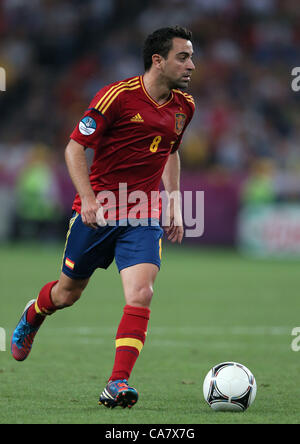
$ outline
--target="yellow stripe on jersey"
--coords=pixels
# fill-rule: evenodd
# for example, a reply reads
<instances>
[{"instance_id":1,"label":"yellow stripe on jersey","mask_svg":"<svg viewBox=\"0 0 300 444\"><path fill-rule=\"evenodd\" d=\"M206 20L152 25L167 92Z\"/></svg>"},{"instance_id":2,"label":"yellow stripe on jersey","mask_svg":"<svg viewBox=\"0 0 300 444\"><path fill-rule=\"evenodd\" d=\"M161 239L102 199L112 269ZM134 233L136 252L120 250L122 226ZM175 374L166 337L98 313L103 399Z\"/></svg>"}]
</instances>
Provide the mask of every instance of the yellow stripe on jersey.
<instances>
[{"instance_id":1,"label":"yellow stripe on jersey","mask_svg":"<svg viewBox=\"0 0 300 444\"><path fill-rule=\"evenodd\" d=\"M141 86L139 83L137 86L125 87L116 92L113 96L110 101L106 106L105 108L101 107L99 110L102 114L106 114L105 113L114 100L115 100L120 93L126 90L134 90L140 88Z\"/></svg>"},{"instance_id":2,"label":"yellow stripe on jersey","mask_svg":"<svg viewBox=\"0 0 300 444\"><path fill-rule=\"evenodd\" d=\"M120 87L132 84L139 80L139 77L137 76L132 79L127 81L128 82L123 81L119 82L115 85L110 88L101 98L97 104L96 103L95 109L99 109L100 106L107 97L109 95L116 89Z\"/></svg>"},{"instance_id":3,"label":"yellow stripe on jersey","mask_svg":"<svg viewBox=\"0 0 300 444\"><path fill-rule=\"evenodd\" d=\"M192 96L180 90L174 89L173 91L180 94L185 97L186 100L191 103L195 106L195 104L194 100Z\"/></svg>"},{"instance_id":4,"label":"yellow stripe on jersey","mask_svg":"<svg viewBox=\"0 0 300 444\"><path fill-rule=\"evenodd\" d=\"M187 98L192 100L193 101L194 101L193 96L189 94L184 92L184 91L178 89L174 89L174 91L179 93L186 97Z\"/></svg>"},{"instance_id":5,"label":"yellow stripe on jersey","mask_svg":"<svg viewBox=\"0 0 300 444\"><path fill-rule=\"evenodd\" d=\"M111 99L117 92L122 90L122 92L125 88L130 89L136 86L140 87L139 81L135 81L137 82L132 82L132 84L122 85L119 86L113 90L101 104L98 108L98 110L102 113L104 113L104 109L108 109L106 107L107 103L111 103Z\"/></svg>"},{"instance_id":6,"label":"yellow stripe on jersey","mask_svg":"<svg viewBox=\"0 0 300 444\"><path fill-rule=\"evenodd\" d=\"M173 91L171 91L171 94L169 100L160 105L149 95L144 85L143 78L143 76L140 76L140 80L142 87L143 90L145 94L148 98L158 109L161 108L165 106L171 102L173 98Z\"/></svg>"},{"instance_id":7,"label":"yellow stripe on jersey","mask_svg":"<svg viewBox=\"0 0 300 444\"><path fill-rule=\"evenodd\" d=\"M116 342L116 348L123 346L128 346L136 348L139 352L139 354L143 347L143 342L137 339L129 338L123 338L121 339L117 339Z\"/></svg>"}]
</instances>

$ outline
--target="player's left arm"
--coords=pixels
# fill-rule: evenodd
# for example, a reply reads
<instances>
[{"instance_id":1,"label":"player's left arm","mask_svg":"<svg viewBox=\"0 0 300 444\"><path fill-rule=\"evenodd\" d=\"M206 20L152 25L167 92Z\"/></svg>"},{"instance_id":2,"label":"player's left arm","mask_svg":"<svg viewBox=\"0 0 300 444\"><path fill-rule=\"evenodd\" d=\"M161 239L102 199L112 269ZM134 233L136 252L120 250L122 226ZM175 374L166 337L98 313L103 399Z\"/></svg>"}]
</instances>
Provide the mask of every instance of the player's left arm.
<instances>
[{"instance_id":1,"label":"player's left arm","mask_svg":"<svg viewBox=\"0 0 300 444\"><path fill-rule=\"evenodd\" d=\"M183 238L184 233L182 213L182 205L180 189L180 159L178 151L185 131L193 116L195 109L195 105L192 96L186 95L182 105L187 117L184 127L178 139L174 145L168 159L163 172L162 179L165 189L169 193L168 195L170 196L167 209L167 221L164 221L164 228L169 239L174 243L176 242L181 243Z\"/></svg>"},{"instance_id":2,"label":"player's left arm","mask_svg":"<svg viewBox=\"0 0 300 444\"><path fill-rule=\"evenodd\" d=\"M176 153L170 154L163 173L162 178L165 190L168 192L169 200L166 214L168 219L165 222L164 228L169 240L174 243L176 242L181 243L182 241L184 232L181 208L180 179L180 159L178 151L174 152Z\"/></svg>"}]
</instances>

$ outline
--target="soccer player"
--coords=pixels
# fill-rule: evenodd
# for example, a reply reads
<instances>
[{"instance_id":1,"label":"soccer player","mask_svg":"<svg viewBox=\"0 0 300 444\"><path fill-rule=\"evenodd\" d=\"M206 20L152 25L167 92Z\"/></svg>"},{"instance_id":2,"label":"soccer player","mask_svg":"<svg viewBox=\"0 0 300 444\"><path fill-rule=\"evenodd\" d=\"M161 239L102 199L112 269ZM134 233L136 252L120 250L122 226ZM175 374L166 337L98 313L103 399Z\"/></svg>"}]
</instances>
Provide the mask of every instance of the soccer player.
<instances>
[{"instance_id":1,"label":"soccer player","mask_svg":"<svg viewBox=\"0 0 300 444\"><path fill-rule=\"evenodd\" d=\"M148 36L144 45L144 58L145 72L143 76L137 76L105 86L94 97L84 115L72 133L65 151L65 158L69 173L77 191L73 206L73 216L70 221L60 278L48 283L40 290L37 299L28 303L12 336L11 349L13 357L19 361L25 360L30 352L35 335L47 316L76 302L80 297L94 271L98 268L108 268L115 258L122 282L125 299L125 307L116 335L116 349L114 365L106 387L100 396L99 403L109 407L131 407L138 401L138 392L127 383L145 341L154 282L161 265L161 242L163 231L159 224L160 210L158 196L161 178L167 193L175 193L175 198L169 201L170 220L165 230L170 241L181 243L183 236L183 226L180 206L176 205L176 195L179 200L180 161L178 151L183 134L194 113L194 102L192 96L183 91L188 87L194 67L192 59L193 51L190 31L177 26L160 29ZM84 151L87 147L94 149L94 158L89 172ZM137 213L135 196L142 196L144 200ZM130 196L124 206L124 192Z\"/></svg>"}]
</instances>

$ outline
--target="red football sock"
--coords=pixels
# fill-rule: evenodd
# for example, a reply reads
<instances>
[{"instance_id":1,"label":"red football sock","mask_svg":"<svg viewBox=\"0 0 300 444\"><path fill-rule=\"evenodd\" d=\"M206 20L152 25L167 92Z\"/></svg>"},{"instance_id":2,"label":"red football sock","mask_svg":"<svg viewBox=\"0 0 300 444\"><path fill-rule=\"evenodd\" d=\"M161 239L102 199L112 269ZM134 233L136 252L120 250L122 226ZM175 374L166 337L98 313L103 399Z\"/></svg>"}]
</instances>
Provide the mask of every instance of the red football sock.
<instances>
[{"instance_id":1,"label":"red football sock","mask_svg":"<svg viewBox=\"0 0 300 444\"><path fill-rule=\"evenodd\" d=\"M116 340L116 350L114 366L112 372L112 374L109 380L127 379L128 380L137 359L145 341L150 314L150 310L148 308L126 305L124 308L124 312L117 331Z\"/></svg>"},{"instance_id":2,"label":"red football sock","mask_svg":"<svg viewBox=\"0 0 300 444\"><path fill-rule=\"evenodd\" d=\"M28 310L26 319L31 325L35 327L39 327L45 319L46 315L50 315L56 311L56 307L53 303L51 299L51 291L53 287L58 281L53 281L46 284L41 290L37 299L35 303L30 306Z\"/></svg>"}]
</instances>

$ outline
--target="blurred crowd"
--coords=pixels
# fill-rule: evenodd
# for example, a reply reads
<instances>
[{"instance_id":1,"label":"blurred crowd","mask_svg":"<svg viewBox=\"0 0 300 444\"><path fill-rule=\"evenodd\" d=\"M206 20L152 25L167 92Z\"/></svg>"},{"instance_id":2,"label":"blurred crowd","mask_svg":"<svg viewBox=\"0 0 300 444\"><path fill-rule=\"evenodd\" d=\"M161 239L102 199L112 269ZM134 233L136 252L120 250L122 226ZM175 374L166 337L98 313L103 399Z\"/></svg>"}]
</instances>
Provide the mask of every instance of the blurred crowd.
<instances>
[{"instance_id":1,"label":"blurred crowd","mask_svg":"<svg viewBox=\"0 0 300 444\"><path fill-rule=\"evenodd\" d=\"M32 158L32 150L48 150L47 165L63 171L63 151L70 133L95 93L104 85L143 72L141 49L144 37L157 28L177 24L185 26L193 31L196 70L193 76L189 92L194 96L197 109L195 116L185 136L181 152L183 168L204 174L230 178L241 177L248 179L243 195L244 200L300 199L300 131L299 94L291 90L291 70L300 62L300 3L293 0L150 0L29 0L0 0L0 65L7 71L7 91L0 93L1 118L0 123L0 180L13 181L18 178L22 169Z\"/></svg>"}]
</instances>

